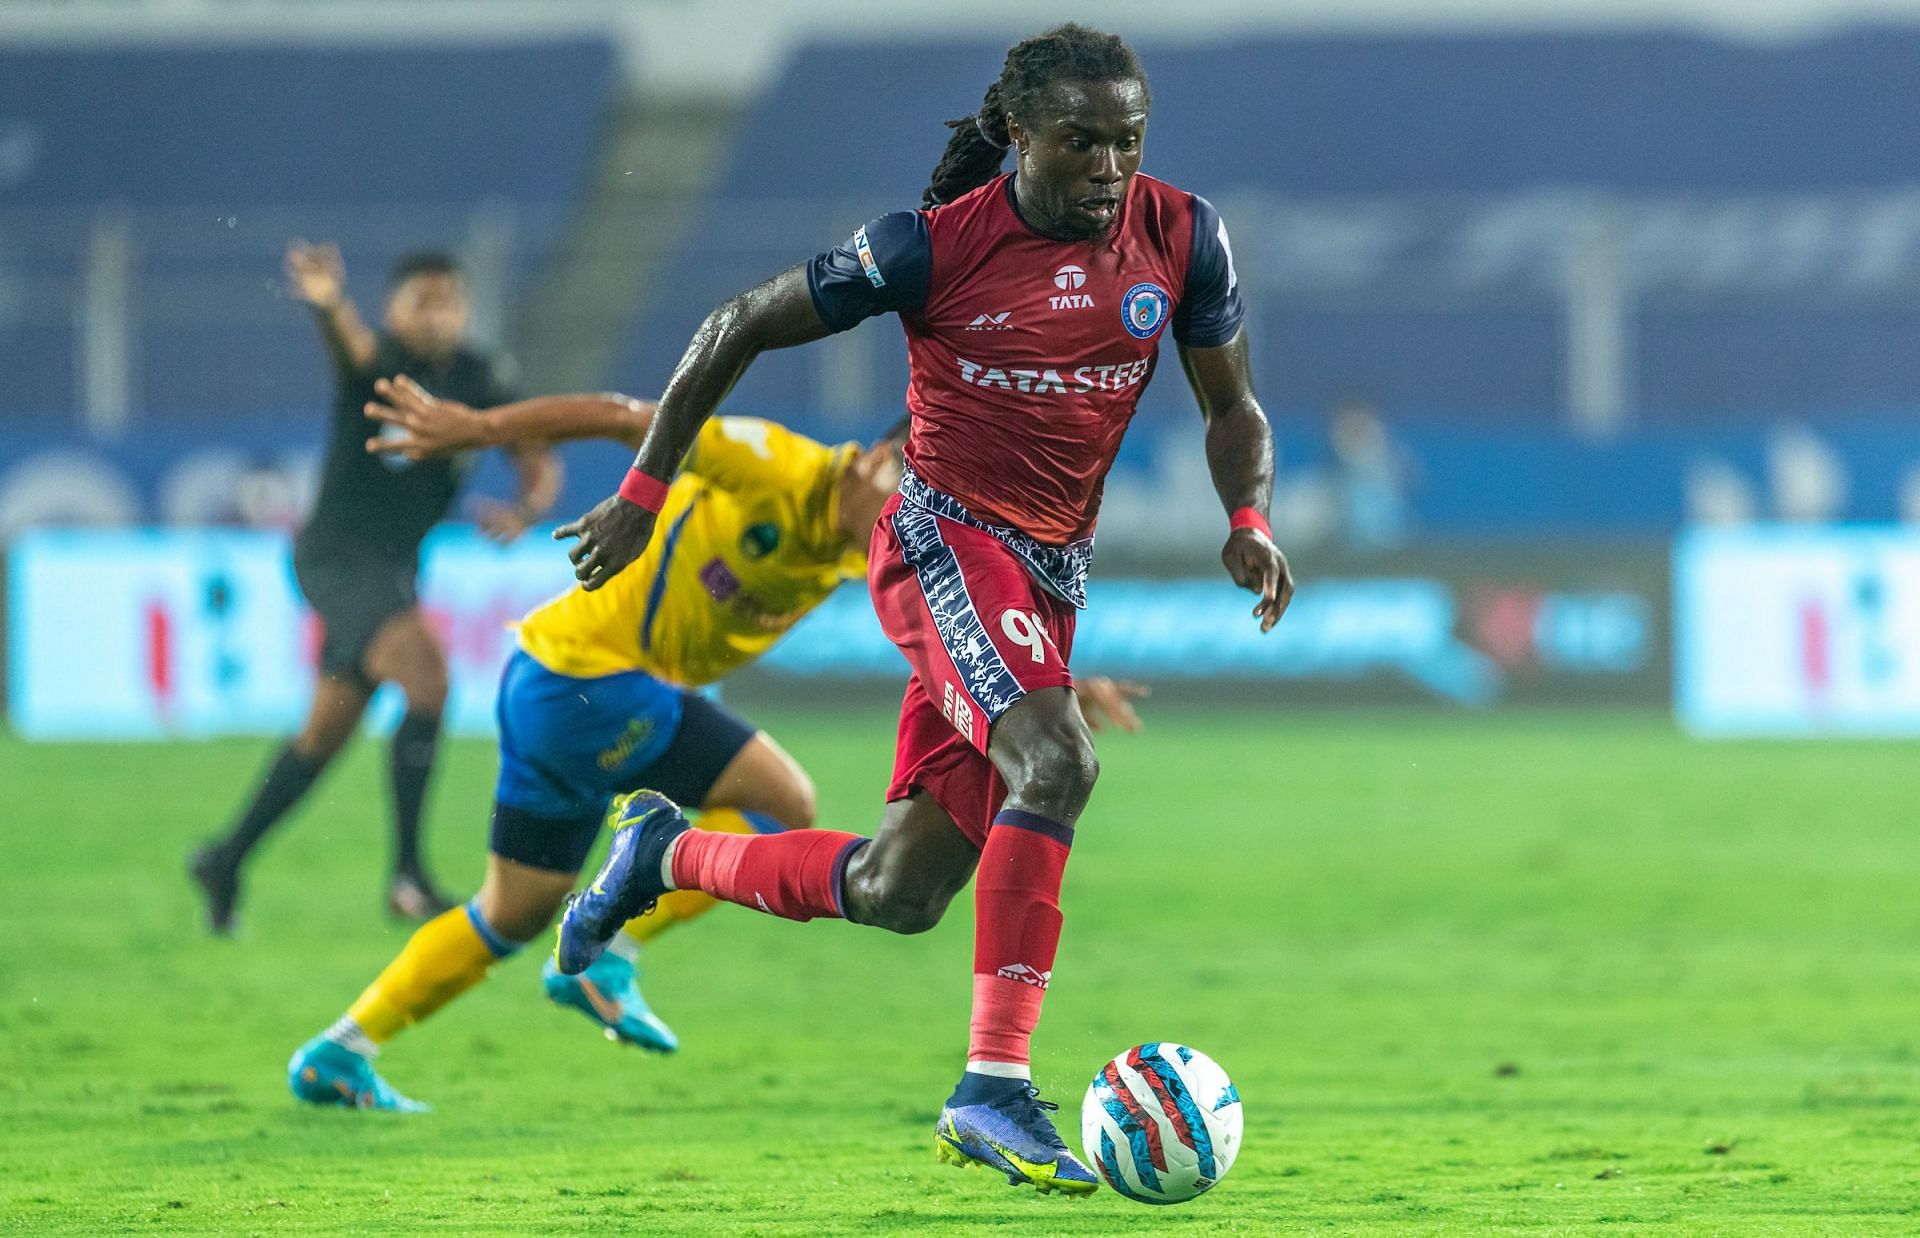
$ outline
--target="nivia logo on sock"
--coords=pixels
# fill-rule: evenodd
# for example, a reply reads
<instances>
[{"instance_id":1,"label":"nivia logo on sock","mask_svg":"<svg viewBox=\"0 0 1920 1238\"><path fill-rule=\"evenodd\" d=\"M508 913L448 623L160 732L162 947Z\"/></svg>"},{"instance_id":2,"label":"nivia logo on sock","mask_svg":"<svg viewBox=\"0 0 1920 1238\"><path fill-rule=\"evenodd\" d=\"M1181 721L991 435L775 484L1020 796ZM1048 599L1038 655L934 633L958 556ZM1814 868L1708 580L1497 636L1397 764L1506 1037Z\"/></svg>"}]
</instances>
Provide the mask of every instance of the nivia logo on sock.
<instances>
[{"instance_id":1,"label":"nivia logo on sock","mask_svg":"<svg viewBox=\"0 0 1920 1238\"><path fill-rule=\"evenodd\" d=\"M1041 971L1024 964L1016 963L1000 967L995 974L1000 978L1014 980L1029 984L1044 990L1048 987L1050 979L1050 971Z\"/></svg>"}]
</instances>

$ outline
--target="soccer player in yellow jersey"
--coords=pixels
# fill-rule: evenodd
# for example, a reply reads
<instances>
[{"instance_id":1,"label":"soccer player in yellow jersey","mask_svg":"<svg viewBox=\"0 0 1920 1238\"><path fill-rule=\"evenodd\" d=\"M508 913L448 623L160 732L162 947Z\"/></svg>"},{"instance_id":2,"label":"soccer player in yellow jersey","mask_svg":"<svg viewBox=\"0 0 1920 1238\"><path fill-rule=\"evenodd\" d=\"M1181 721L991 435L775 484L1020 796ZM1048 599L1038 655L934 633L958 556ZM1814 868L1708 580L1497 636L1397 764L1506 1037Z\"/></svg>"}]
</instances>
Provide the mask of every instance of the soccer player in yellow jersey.
<instances>
[{"instance_id":1,"label":"soccer player in yellow jersey","mask_svg":"<svg viewBox=\"0 0 1920 1238\"><path fill-rule=\"evenodd\" d=\"M660 536L633 568L597 592L573 587L522 619L497 699L500 757L486 878L474 899L426 923L340 1019L296 1051L288 1070L295 1096L316 1103L398 1110L423 1108L388 1085L371 1065L381 1046L483 979L494 965L545 930L575 883L615 795L645 787L703 809L702 828L742 833L812 826L814 792L805 771L770 738L696 690L760 656L843 581L865 576L867 532L899 483L904 424L871 446L821 444L763 419L719 416L707 424L665 503ZM638 444L654 415L652 403L612 396L509 405L483 413L440 399L404 379L380 383L367 415L401 428L367 446L416 458L504 443L602 437ZM634 961L639 944L715 905L704 893L672 893L580 977L563 976L548 961L543 974L549 998L582 1011L615 1039L666 1053L677 1047L677 1038L640 998ZM1077 686L1090 713L1130 730L1139 725L1128 699L1142 690L1091 677Z\"/></svg>"},{"instance_id":2,"label":"soccer player in yellow jersey","mask_svg":"<svg viewBox=\"0 0 1920 1238\"><path fill-rule=\"evenodd\" d=\"M615 795L647 786L704 809L703 827L744 832L807 826L813 821L813 790L806 773L774 740L696 690L757 657L844 581L864 577L866 533L899 482L898 439L828 447L767 421L719 417L669 495L664 535L652 554L614 588L589 593L576 587L535 609L518 624L518 646L504 672L497 705L501 762L495 797L487 874L477 897L425 924L343 1017L294 1055L289 1078L296 1096L311 1101L405 1110L416 1106L382 1081L370 1064L380 1045L481 980L492 965L544 931L575 882ZM457 438L518 441L603 435L638 443L652 417L652 404L609 396L596 407L559 406L560 418L512 405L480 415L404 384L379 389L391 406L367 410L410 429L411 437L377 440L378 447L423 456L458 448ZM579 1008L619 1039L664 1052L677 1040L640 999L630 952L596 975L546 977L550 997ZM633 924L643 939L712 906L703 895Z\"/></svg>"}]
</instances>

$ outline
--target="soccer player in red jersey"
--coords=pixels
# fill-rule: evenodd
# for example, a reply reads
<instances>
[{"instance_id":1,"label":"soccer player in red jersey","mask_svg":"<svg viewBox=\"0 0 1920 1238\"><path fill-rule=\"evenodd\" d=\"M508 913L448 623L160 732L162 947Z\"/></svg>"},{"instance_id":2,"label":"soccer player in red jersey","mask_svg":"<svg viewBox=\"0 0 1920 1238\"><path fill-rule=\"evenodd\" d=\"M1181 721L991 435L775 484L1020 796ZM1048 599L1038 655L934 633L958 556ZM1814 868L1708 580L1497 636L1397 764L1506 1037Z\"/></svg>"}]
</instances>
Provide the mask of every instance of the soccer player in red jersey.
<instances>
[{"instance_id":1,"label":"soccer player in red jersey","mask_svg":"<svg viewBox=\"0 0 1920 1238\"><path fill-rule=\"evenodd\" d=\"M626 920L670 889L690 888L792 920L835 916L907 934L931 928L977 867L974 996L967 1067L936 1125L936 1149L945 1161L985 1163L1044 1190L1092 1191L1096 1180L1061 1142L1030 1080L1029 1049L1061 935L1060 888L1070 846L1097 775L1097 759L1067 668L1103 481L1155 363L1162 335L1172 334L1204 418L1208 462L1231 527L1221 557L1233 582L1259 595L1252 614L1265 632L1282 616L1293 586L1266 522L1272 471L1271 431L1251 387L1243 314L1224 225L1206 200L1139 173L1150 97L1140 64L1121 39L1070 23L1015 45L977 115L958 123L919 210L881 216L846 242L731 299L708 316L669 381L653 425L620 492L556 534L580 538L570 555L586 588L601 586L647 547L667 484L702 423L760 351L804 344L886 312L899 316L909 343L911 432L901 493L886 506L871 539L869 583L885 631L911 664L886 815L872 838L817 828L756 837L692 830L665 798L642 796L625 806L605 868L564 917L556 954L563 971L583 969Z\"/></svg>"}]
</instances>

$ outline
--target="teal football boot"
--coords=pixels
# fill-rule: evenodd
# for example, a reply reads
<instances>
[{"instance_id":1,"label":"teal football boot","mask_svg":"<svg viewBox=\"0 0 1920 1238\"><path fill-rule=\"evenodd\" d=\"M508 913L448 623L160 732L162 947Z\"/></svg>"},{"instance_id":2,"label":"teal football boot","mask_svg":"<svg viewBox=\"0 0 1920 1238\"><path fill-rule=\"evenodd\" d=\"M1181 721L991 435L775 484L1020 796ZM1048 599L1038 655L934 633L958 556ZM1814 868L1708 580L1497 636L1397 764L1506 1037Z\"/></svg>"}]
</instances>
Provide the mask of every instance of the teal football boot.
<instances>
[{"instance_id":1,"label":"teal football boot","mask_svg":"<svg viewBox=\"0 0 1920 1238\"><path fill-rule=\"evenodd\" d=\"M608 1039L660 1053L672 1053L680 1046L676 1034L651 1010L639 991L637 968L630 960L610 952L601 955L577 976L564 975L550 958L542 969L543 984L549 1000L558 1005L576 1009L602 1028Z\"/></svg>"},{"instance_id":2,"label":"teal football boot","mask_svg":"<svg viewBox=\"0 0 1920 1238\"><path fill-rule=\"evenodd\" d=\"M292 1056L288 1068L289 1086L297 1099L314 1104L409 1113L427 1112L431 1107L398 1093L376 1072L367 1058L321 1035L307 1042Z\"/></svg>"}]
</instances>

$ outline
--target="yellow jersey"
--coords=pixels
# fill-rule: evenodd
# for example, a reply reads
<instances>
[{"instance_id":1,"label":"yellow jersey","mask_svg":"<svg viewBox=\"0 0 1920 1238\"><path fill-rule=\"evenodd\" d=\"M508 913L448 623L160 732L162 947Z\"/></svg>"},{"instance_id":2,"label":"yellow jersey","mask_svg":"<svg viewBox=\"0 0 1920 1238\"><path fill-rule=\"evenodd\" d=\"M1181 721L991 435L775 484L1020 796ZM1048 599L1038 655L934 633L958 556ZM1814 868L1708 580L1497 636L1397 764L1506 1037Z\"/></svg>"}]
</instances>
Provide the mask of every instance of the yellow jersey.
<instances>
[{"instance_id":1,"label":"yellow jersey","mask_svg":"<svg viewBox=\"0 0 1920 1238\"><path fill-rule=\"evenodd\" d=\"M638 670L689 688L713 682L759 656L843 582L866 573L866 545L838 528L840 481L859 450L855 443L829 447L764 419L714 416L703 427L661 509L653 538L640 558L595 592L576 587L531 611L517 626L519 646L554 673L584 678Z\"/></svg>"}]
</instances>

